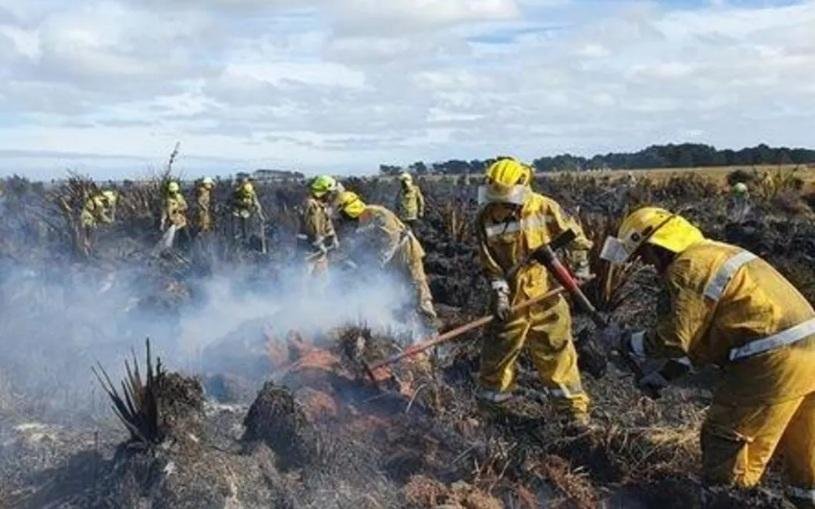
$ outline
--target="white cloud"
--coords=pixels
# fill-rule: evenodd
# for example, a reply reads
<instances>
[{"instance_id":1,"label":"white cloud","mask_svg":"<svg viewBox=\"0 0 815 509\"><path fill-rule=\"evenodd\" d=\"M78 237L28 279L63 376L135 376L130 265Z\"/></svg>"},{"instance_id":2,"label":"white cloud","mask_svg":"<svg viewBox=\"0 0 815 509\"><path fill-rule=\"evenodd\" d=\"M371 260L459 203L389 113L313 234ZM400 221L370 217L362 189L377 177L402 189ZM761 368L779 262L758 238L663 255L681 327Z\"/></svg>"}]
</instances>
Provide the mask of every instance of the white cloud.
<instances>
[{"instance_id":1,"label":"white cloud","mask_svg":"<svg viewBox=\"0 0 815 509\"><path fill-rule=\"evenodd\" d=\"M0 172L4 171L4 151L73 151L160 161L179 138L190 169L212 167L201 158L218 156L228 161L311 169L374 170L378 163L480 157L512 152L526 158L564 150L579 153L637 148L653 143L690 139L733 147L758 143L806 145L815 121L815 37L815 1L785 6L737 7L727 3L674 10L662 3L550 0L200 0L132 0L72 2L68 0L0 1ZM49 169L40 157L27 166L24 153L15 152L14 170L28 167L56 171L79 160L58 157ZM103 167L112 159L87 158L88 168Z\"/></svg>"}]
</instances>

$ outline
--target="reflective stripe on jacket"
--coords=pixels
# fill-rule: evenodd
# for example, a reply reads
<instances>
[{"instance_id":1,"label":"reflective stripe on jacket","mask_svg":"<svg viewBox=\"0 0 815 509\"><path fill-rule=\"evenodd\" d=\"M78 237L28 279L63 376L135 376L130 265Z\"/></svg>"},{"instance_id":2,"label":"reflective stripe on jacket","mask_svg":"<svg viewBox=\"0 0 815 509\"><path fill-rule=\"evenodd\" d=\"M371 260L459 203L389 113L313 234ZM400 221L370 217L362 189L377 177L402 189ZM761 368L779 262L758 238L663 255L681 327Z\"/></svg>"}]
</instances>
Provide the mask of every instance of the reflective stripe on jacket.
<instances>
[{"instance_id":1,"label":"reflective stripe on jacket","mask_svg":"<svg viewBox=\"0 0 815 509\"><path fill-rule=\"evenodd\" d=\"M714 364L724 367L724 382L716 394L717 401L726 404L771 404L802 396L815 390L815 338L809 324L815 317L815 311L798 290L765 261L738 247L703 239L677 256L664 275L671 306L661 310L655 334L648 335L645 351L650 355L676 358L687 355L695 365Z\"/></svg>"},{"instance_id":2,"label":"reflective stripe on jacket","mask_svg":"<svg viewBox=\"0 0 815 509\"><path fill-rule=\"evenodd\" d=\"M530 193L517 215L505 215L506 207L494 204L485 206L478 217L478 232L480 244L480 258L487 277L491 281L504 280L506 275L520 260L524 260L528 254L568 230L572 230L578 235L570 247L570 258L583 258L592 245L576 222L565 214L561 208L554 200L536 193ZM553 284L545 267L535 262L531 262L517 272L514 278L508 282L514 303L537 296L547 291Z\"/></svg>"}]
</instances>

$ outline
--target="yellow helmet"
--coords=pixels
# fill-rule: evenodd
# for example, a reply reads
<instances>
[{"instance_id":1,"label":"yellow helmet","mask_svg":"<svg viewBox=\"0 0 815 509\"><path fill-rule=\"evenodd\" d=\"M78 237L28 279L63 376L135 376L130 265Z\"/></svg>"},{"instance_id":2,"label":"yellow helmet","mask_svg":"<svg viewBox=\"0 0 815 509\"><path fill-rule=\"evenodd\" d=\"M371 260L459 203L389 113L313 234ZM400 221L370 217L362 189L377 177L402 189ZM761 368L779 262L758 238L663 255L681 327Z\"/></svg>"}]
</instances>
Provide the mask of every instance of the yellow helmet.
<instances>
[{"instance_id":1,"label":"yellow helmet","mask_svg":"<svg viewBox=\"0 0 815 509\"><path fill-rule=\"evenodd\" d=\"M483 204L496 202L522 205L531 190L532 171L530 167L513 158L500 158L491 164L487 169L485 175L485 184L479 188L479 203Z\"/></svg>"},{"instance_id":2,"label":"yellow helmet","mask_svg":"<svg viewBox=\"0 0 815 509\"><path fill-rule=\"evenodd\" d=\"M643 244L647 243L661 247L674 253L680 253L692 245L704 239L702 232L683 217L661 208L653 207L643 207L631 213L623 220L618 233L618 237L608 237L601 253L602 258L614 263L623 263L631 260Z\"/></svg>"},{"instance_id":3,"label":"yellow helmet","mask_svg":"<svg viewBox=\"0 0 815 509\"><path fill-rule=\"evenodd\" d=\"M252 183L248 181L246 181L241 185L241 189L244 193L249 194L254 192L254 188Z\"/></svg>"},{"instance_id":4,"label":"yellow helmet","mask_svg":"<svg viewBox=\"0 0 815 509\"><path fill-rule=\"evenodd\" d=\"M340 194L337 200L337 206L339 210L347 216L354 219L358 218L365 210L366 206L365 204L357 194L349 191L345 191Z\"/></svg>"},{"instance_id":5,"label":"yellow helmet","mask_svg":"<svg viewBox=\"0 0 815 509\"><path fill-rule=\"evenodd\" d=\"M205 186L210 188L214 186L214 180L210 177L204 177L201 182L203 186Z\"/></svg>"},{"instance_id":6,"label":"yellow helmet","mask_svg":"<svg viewBox=\"0 0 815 509\"><path fill-rule=\"evenodd\" d=\"M175 181L170 181L167 186L167 191L170 193L176 193L180 191L180 185Z\"/></svg>"},{"instance_id":7,"label":"yellow helmet","mask_svg":"<svg viewBox=\"0 0 815 509\"><path fill-rule=\"evenodd\" d=\"M402 172L399 176L400 181L409 183L412 182L412 177L409 173L405 172Z\"/></svg>"}]
</instances>

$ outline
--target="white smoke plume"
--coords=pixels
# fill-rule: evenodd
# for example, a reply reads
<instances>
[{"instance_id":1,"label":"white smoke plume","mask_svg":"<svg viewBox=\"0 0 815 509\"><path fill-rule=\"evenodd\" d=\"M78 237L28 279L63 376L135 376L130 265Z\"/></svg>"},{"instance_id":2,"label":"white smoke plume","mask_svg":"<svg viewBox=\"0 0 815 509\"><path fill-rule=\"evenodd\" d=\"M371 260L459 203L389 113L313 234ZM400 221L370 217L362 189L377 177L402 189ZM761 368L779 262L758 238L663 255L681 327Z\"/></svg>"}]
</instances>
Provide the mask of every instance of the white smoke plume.
<instances>
[{"instance_id":1,"label":"white smoke plume","mask_svg":"<svg viewBox=\"0 0 815 509\"><path fill-rule=\"evenodd\" d=\"M192 374L214 374L223 369L251 371L250 366L242 366L263 355L264 333L282 340L291 329L309 336L347 325L364 325L379 331L415 338L421 331L415 323L404 318L413 305L412 287L376 269L332 270L324 281L305 274L300 263L279 271L277 277L261 276L255 267L231 267L207 276L188 278L189 289L152 267L100 269L85 265L71 265L28 268L16 263L2 266L0 292L0 376L20 400L36 402L43 414L81 411L91 405L105 411L104 402L89 369L98 361L115 376L132 349L142 359L144 339L150 337L154 350L168 367ZM221 357L228 352L229 362Z\"/></svg>"}]
</instances>

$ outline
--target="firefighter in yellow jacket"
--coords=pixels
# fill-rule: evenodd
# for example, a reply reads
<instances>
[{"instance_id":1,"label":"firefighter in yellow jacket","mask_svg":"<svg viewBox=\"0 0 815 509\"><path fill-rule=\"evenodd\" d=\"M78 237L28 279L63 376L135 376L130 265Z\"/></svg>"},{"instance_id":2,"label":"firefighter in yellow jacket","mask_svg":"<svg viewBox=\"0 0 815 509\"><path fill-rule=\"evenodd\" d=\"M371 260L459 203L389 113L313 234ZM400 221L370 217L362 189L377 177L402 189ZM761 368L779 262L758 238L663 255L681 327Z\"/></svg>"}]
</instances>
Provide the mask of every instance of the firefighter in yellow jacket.
<instances>
[{"instance_id":1,"label":"firefighter in yellow jacket","mask_svg":"<svg viewBox=\"0 0 815 509\"><path fill-rule=\"evenodd\" d=\"M788 496L799 507L815 508L815 311L795 287L765 261L739 247L706 239L700 231L683 218L660 208L646 207L633 212L622 223L617 238L608 238L603 250L603 257L613 262L626 263L637 257L655 266L666 288L669 305L663 305L655 330L628 332L605 339L637 361L650 357L685 360L684 364L698 366L713 364L723 368L723 378L702 428L703 475L708 485L729 485L744 488L756 486L777 448L783 450L787 472ZM640 385L660 388L682 371L664 368L647 374L639 381Z\"/></svg>"},{"instance_id":2,"label":"firefighter in yellow jacket","mask_svg":"<svg viewBox=\"0 0 815 509\"><path fill-rule=\"evenodd\" d=\"M355 235L375 255L380 266L384 268L391 268L399 273L412 284L415 292L417 310L427 322L432 323L437 317L423 264L425 252L421 245L410 230L398 218L394 213L384 207L376 205L367 205L353 192L345 191L340 194L337 200L337 206L342 218L357 223Z\"/></svg>"},{"instance_id":3,"label":"firefighter in yellow jacket","mask_svg":"<svg viewBox=\"0 0 815 509\"><path fill-rule=\"evenodd\" d=\"M341 186L332 176L323 175L315 178L309 185L309 193L304 208L299 238L304 241L307 247L307 253L306 257L309 274L315 275L324 274L328 266L328 252L339 247L337 236L329 212L329 202L336 196Z\"/></svg>"},{"instance_id":4,"label":"firefighter in yellow jacket","mask_svg":"<svg viewBox=\"0 0 815 509\"><path fill-rule=\"evenodd\" d=\"M510 307L545 294L552 288L553 281L545 267L534 261L524 264L511 273L534 250L567 230L573 230L578 236L569 247L569 258L577 276L588 277L587 251L593 246L576 222L568 217L554 200L531 191L532 169L512 158L502 158L487 167L485 184L479 188L479 201L482 206L477 221L481 261L493 292L493 307L497 322L482 344L479 399L488 406L498 406L510 399L515 385L516 361L523 348L528 348L542 383L549 391L556 407L562 414L567 425L582 428L588 421L589 399L582 386L571 329L572 324L569 306L561 295L518 312L511 312Z\"/></svg>"},{"instance_id":5,"label":"firefighter in yellow jacket","mask_svg":"<svg viewBox=\"0 0 815 509\"><path fill-rule=\"evenodd\" d=\"M85 256L89 255L93 248L95 229L101 224L112 224L115 220L115 213L118 196L116 192L112 190L106 190L93 195L86 200L80 213L80 222L82 226L82 238L80 248Z\"/></svg>"},{"instance_id":6,"label":"firefighter in yellow jacket","mask_svg":"<svg viewBox=\"0 0 815 509\"><path fill-rule=\"evenodd\" d=\"M265 225L265 218L263 210L253 184L249 179L243 179L233 193L231 204L231 209L233 220L233 237L245 244L248 244L252 235L252 224L253 218L257 218L259 235L263 244L262 248L265 252L265 237L264 233Z\"/></svg>"},{"instance_id":7,"label":"firefighter in yellow jacket","mask_svg":"<svg viewBox=\"0 0 815 509\"><path fill-rule=\"evenodd\" d=\"M171 181L167 185L160 222L160 229L164 234L161 243L166 250L174 246L176 236L180 233L189 236L187 228L188 223L186 214L188 209L188 205L181 191L179 183L175 181Z\"/></svg>"},{"instance_id":8,"label":"firefighter in yellow jacket","mask_svg":"<svg viewBox=\"0 0 815 509\"><path fill-rule=\"evenodd\" d=\"M424 216L425 203L423 195L418 185L414 183L410 173L403 173L399 175L400 187L397 203L397 210L399 219L407 225L413 227L417 221Z\"/></svg>"},{"instance_id":9,"label":"firefighter in yellow jacket","mask_svg":"<svg viewBox=\"0 0 815 509\"><path fill-rule=\"evenodd\" d=\"M196 188L196 226L199 233L211 232L214 228L214 209L212 197L212 193L215 183L211 177L205 177L199 183Z\"/></svg>"}]
</instances>

